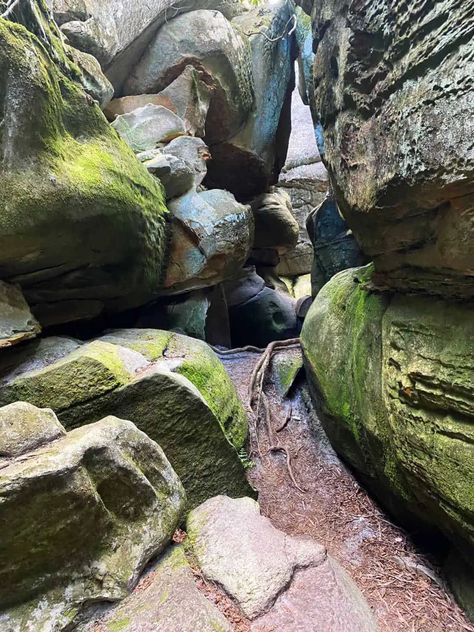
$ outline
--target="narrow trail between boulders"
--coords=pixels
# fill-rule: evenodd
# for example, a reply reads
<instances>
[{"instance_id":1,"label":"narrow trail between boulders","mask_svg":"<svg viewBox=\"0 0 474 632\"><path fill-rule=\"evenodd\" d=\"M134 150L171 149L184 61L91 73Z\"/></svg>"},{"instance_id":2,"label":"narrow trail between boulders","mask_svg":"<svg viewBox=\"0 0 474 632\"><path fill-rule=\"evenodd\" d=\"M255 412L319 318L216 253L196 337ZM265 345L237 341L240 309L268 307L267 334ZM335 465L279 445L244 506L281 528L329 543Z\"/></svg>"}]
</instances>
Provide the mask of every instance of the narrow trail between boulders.
<instances>
[{"instance_id":1,"label":"narrow trail between boulders","mask_svg":"<svg viewBox=\"0 0 474 632\"><path fill-rule=\"evenodd\" d=\"M269 517L276 527L292 535L305 535L313 537L327 548L329 553L352 575L377 617L381 632L473 632L474 628L449 594L432 562L418 550L406 532L394 524L360 485L332 449L311 404L302 371L287 395L282 397L274 364L276 356L284 354L286 361L298 361L302 351L297 343L291 341L283 347L278 343L264 354L255 350L240 350L219 354L250 415L250 457L254 465L249 471L249 478L258 492L262 513Z\"/></svg>"}]
</instances>

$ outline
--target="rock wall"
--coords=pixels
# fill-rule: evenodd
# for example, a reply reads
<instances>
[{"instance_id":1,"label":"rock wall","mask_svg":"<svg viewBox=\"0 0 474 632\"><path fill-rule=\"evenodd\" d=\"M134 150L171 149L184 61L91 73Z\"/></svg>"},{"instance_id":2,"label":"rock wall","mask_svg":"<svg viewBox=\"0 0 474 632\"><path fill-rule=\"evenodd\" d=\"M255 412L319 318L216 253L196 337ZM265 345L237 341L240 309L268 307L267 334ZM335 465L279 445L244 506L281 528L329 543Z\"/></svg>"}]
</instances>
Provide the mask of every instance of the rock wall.
<instances>
[{"instance_id":1,"label":"rock wall","mask_svg":"<svg viewBox=\"0 0 474 632\"><path fill-rule=\"evenodd\" d=\"M474 296L474 286L471 245L474 222L473 159L472 137L474 121L472 100L473 76L472 38L474 30L471 3L451 0L434 4L426 0L414 5L383 0L361 2L328 0L310 2L314 28L314 51L315 106L323 124L327 164L341 209L367 255L374 259L376 274L373 281L382 287L390 286L401 291L409 289L462 298Z\"/></svg>"},{"instance_id":2,"label":"rock wall","mask_svg":"<svg viewBox=\"0 0 474 632\"><path fill-rule=\"evenodd\" d=\"M326 429L337 450L354 466L386 505L401 518L443 532L453 546L452 559L472 559L474 519L472 430L474 369L472 357L474 190L472 138L473 113L473 4L455 1L407 3L317 0L300 4L312 14L315 56L313 100L324 131L325 160L339 207L373 267L338 273L319 293L305 323L302 338L313 393L322 410ZM472 571L463 570L456 592L472 613L472 591L464 580Z\"/></svg>"}]
</instances>

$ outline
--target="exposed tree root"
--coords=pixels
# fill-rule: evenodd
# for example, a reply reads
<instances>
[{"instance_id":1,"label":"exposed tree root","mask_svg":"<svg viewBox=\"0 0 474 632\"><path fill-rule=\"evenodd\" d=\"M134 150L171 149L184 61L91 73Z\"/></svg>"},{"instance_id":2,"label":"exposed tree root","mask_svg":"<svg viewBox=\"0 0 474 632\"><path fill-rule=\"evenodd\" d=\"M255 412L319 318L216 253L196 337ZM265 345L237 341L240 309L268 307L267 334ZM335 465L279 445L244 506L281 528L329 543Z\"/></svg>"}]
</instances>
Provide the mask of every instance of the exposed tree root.
<instances>
[{"instance_id":1,"label":"exposed tree root","mask_svg":"<svg viewBox=\"0 0 474 632\"><path fill-rule=\"evenodd\" d=\"M290 421L292 414L292 408L291 403L285 418L284 423L274 430L273 423L272 413L268 398L264 390L265 381L273 356L280 351L286 349L299 347L300 343L299 338L280 341L275 341L268 345L268 346L257 363L251 377L249 387L249 401L251 410L254 414L256 429L256 436L258 439L258 423L264 422L269 445L271 446L266 453L281 452L286 456L286 465L291 482L300 492L305 493L305 490L297 483L292 467L291 456L289 449L279 444L278 439L274 436L274 432L279 432L283 430ZM257 449L260 459L262 456L260 447L257 439Z\"/></svg>"},{"instance_id":2,"label":"exposed tree root","mask_svg":"<svg viewBox=\"0 0 474 632\"><path fill-rule=\"evenodd\" d=\"M288 450L284 447L280 445L276 445L270 447L267 452L268 453L279 452L283 453L286 457L286 463L288 472L291 480L296 489L303 493L308 491L304 489L297 483L292 467L291 460L291 456Z\"/></svg>"},{"instance_id":3,"label":"exposed tree root","mask_svg":"<svg viewBox=\"0 0 474 632\"><path fill-rule=\"evenodd\" d=\"M255 346L249 345L242 347L235 348L229 349L221 349L218 347L210 345L211 347L216 354L225 356L234 355L247 352L258 353L264 353L266 349L259 348Z\"/></svg>"}]
</instances>

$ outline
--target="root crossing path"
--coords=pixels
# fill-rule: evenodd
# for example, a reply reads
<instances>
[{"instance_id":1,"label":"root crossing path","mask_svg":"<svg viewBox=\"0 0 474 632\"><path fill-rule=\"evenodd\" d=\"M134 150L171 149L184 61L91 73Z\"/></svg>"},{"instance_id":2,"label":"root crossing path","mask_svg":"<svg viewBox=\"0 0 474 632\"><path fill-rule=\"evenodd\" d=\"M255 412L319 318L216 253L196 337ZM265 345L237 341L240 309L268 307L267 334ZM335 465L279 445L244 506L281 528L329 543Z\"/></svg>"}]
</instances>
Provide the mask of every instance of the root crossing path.
<instances>
[{"instance_id":1,"label":"root crossing path","mask_svg":"<svg viewBox=\"0 0 474 632\"><path fill-rule=\"evenodd\" d=\"M311 405L302 370L287 393L281 376L291 374L287 366L297 366L302 354L297 339L270 345L264 353L256 349L233 350L220 356L249 412L251 423L250 456L255 466L249 470L249 478L258 492L262 513L269 517L276 527L290 534L311 536L325 546L330 554L351 574L373 609L382 632L474 632L473 628L447 591L435 567L417 549L406 532L394 525L338 458L329 443Z\"/></svg>"}]
</instances>

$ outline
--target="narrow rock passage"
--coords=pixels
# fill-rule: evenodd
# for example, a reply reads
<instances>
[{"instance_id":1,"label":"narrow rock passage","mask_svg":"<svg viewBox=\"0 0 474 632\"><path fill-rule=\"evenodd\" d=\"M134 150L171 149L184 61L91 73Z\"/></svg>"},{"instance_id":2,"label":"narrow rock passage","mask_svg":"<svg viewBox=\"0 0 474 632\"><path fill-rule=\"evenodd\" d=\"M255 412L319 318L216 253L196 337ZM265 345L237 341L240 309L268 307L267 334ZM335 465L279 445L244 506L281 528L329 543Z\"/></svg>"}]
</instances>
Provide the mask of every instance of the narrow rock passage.
<instances>
[{"instance_id":1,"label":"narrow rock passage","mask_svg":"<svg viewBox=\"0 0 474 632\"><path fill-rule=\"evenodd\" d=\"M261 407L258 421L250 408L248 389L253 372L262 354L246 351L220 356L251 416L251 458L255 466L249 472L249 478L258 491L262 513L270 518L276 527L292 535L309 535L328 548L329 553L351 574L371 606L378 620L381 632L457 632L474 630L448 593L431 562L419 552L406 532L392 523L339 459L330 445L310 402L305 381L300 374L286 397L282 397L281 375L292 372L280 367L297 366L301 352L297 347L276 351L269 366L263 389L268 406L268 428Z\"/></svg>"}]
</instances>

